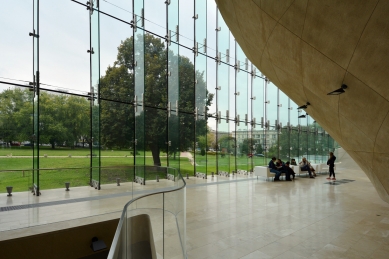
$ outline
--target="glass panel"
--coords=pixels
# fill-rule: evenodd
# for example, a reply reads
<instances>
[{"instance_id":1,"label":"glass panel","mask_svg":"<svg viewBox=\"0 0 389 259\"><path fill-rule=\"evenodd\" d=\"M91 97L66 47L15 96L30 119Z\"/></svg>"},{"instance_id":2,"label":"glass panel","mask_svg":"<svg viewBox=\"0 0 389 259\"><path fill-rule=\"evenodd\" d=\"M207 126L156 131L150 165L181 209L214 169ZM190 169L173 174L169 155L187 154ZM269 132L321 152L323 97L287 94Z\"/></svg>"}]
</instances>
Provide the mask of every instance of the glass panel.
<instances>
[{"instance_id":1,"label":"glass panel","mask_svg":"<svg viewBox=\"0 0 389 259\"><path fill-rule=\"evenodd\" d=\"M252 121L255 122L255 128L252 129L252 137L255 148L254 156L252 160L253 162L253 166L258 166L267 164L264 158L265 139L264 130L264 125L262 125L264 118L264 89L263 80L256 75L260 71L253 66L253 70L255 72L255 76L252 76L252 107L251 105L252 113Z\"/></svg>"},{"instance_id":2,"label":"glass panel","mask_svg":"<svg viewBox=\"0 0 389 259\"><path fill-rule=\"evenodd\" d=\"M1 159L0 176L0 192L5 192L7 186L13 186L13 192L24 191L28 191L31 186L32 180L33 152L34 142L32 141L33 131L33 92L28 90L30 88L16 87L11 88L7 85L0 84L0 155Z\"/></svg>"},{"instance_id":3,"label":"glass panel","mask_svg":"<svg viewBox=\"0 0 389 259\"><path fill-rule=\"evenodd\" d=\"M166 12L167 8L165 2L166 4L166 1L156 0L148 0L144 2L145 14L145 29L152 32L160 37L165 37L166 33ZM141 2L143 7L143 0L135 0L134 2L135 6Z\"/></svg>"},{"instance_id":4,"label":"glass panel","mask_svg":"<svg viewBox=\"0 0 389 259\"><path fill-rule=\"evenodd\" d=\"M151 45L153 39L151 35L145 35L142 25L142 11L144 7L144 0L137 0L133 2L134 6L134 15L133 20L135 24L133 31L134 61L133 67L135 83L134 88L134 94L135 92L134 101L135 127L135 139L133 139L133 146L135 161L135 182L143 184L147 183L146 182L145 168L146 160L145 122L145 100L146 96L145 81L145 74L148 69L145 65L145 59L149 57L145 55L145 47Z\"/></svg>"},{"instance_id":5,"label":"glass panel","mask_svg":"<svg viewBox=\"0 0 389 259\"><path fill-rule=\"evenodd\" d=\"M208 51L207 47L210 43L207 38L207 1L205 0L194 1L195 5L195 12L194 16L195 26L195 36L196 42L192 43L195 44L198 52L195 56L195 122L196 126L195 135L195 150L194 154L195 162L194 164L195 168L195 173L201 173L197 176L204 176L207 172L207 160L208 156L207 151L209 147L208 140L208 118L207 114L212 112L210 111L214 109L216 101L215 91L209 91L207 87L208 82L207 71L207 63L208 59L205 55ZM213 172L217 173L215 167Z\"/></svg>"},{"instance_id":6,"label":"glass panel","mask_svg":"<svg viewBox=\"0 0 389 259\"><path fill-rule=\"evenodd\" d=\"M33 186L34 194L40 195L39 184L39 141L40 143L39 134L39 91L40 87L39 70L39 12L39 0L34 0L33 17L33 79L34 96L33 103L33 137L34 148L33 155Z\"/></svg>"},{"instance_id":7,"label":"glass panel","mask_svg":"<svg viewBox=\"0 0 389 259\"><path fill-rule=\"evenodd\" d=\"M101 164L103 167L112 166L134 166L134 158L135 154L133 148L134 145L133 140L135 132L135 124L134 107L132 104L109 101L101 100L101 106L100 125L101 143L103 148L101 151ZM106 92L108 88L109 90L117 86L109 85L108 77L101 77L101 92Z\"/></svg>"},{"instance_id":8,"label":"glass panel","mask_svg":"<svg viewBox=\"0 0 389 259\"><path fill-rule=\"evenodd\" d=\"M301 161L302 157L306 157L307 159L308 151L308 142L307 123L307 115L306 117L300 118L299 119L300 130L299 139L299 161ZM304 111L303 111L298 114L300 114L304 113Z\"/></svg>"},{"instance_id":9,"label":"glass panel","mask_svg":"<svg viewBox=\"0 0 389 259\"><path fill-rule=\"evenodd\" d=\"M219 124L218 123L217 140L218 145L217 148L217 155L218 171L228 172L231 173L230 166L230 153L232 149L233 142L232 139L229 134L229 122L224 119L223 118Z\"/></svg>"},{"instance_id":10,"label":"glass panel","mask_svg":"<svg viewBox=\"0 0 389 259\"><path fill-rule=\"evenodd\" d=\"M167 111L163 109L158 109L146 107L145 109L144 120L145 121L144 125L148 125L147 126L144 131L144 139L139 138L137 143L144 143L145 149L149 152L144 152L145 156L144 160L146 165L161 166L167 166L167 146L168 142L167 137ZM137 160L138 163L138 157Z\"/></svg>"},{"instance_id":11,"label":"glass panel","mask_svg":"<svg viewBox=\"0 0 389 259\"><path fill-rule=\"evenodd\" d=\"M91 46L90 50L91 62L91 91L90 89L91 97L90 99L91 103L91 136L90 140L91 146L91 153L90 157L91 165L91 181L90 179L91 186L95 187L96 189L100 189L100 168L101 164L100 159L101 155L100 124L100 105L99 101L100 87L100 50L99 19L98 5L99 1L95 0L91 3L93 8L90 9L90 20Z\"/></svg>"},{"instance_id":12,"label":"glass panel","mask_svg":"<svg viewBox=\"0 0 389 259\"><path fill-rule=\"evenodd\" d=\"M90 104L86 97L82 97L66 94L61 94L40 90L39 103L39 152L41 156L39 161L40 173L40 189L51 189L63 187L65 182L70 182L71 186L76 186L87 185L90 179L88 172L90 159L88 139L90 130ZM73 171L69 170L50 170L59 168L78 168Z\"/></svg>"},{"instance_id":13,"label":"glass panel","mask_svg":"<svg viewBox=\"0 0 389 259\"><path fill-rule=\"evenodd\" d=\"M68 93L74 93L86 95L90 88L90 61L86 51L88 48L90 40L89 29L89 24L86 19L88 11L83 7L71 1L59 1L55 3L51 1L40 0L41 10L41 14L39 18L42 32L41 37L45 39L39 42L39 65L41 73L40 83L42 88L60 91ZM95 0L94 6L97 8ZM68 18L71 14L71 19Z\"/></svg>"},{"instance_id":14,"label":"glass panel","mask_svg":"<svg viewBox=\"0 0 389 259\"><path fill-rule=\"evenodd\" d=\"M231 173L236 168L230 169L230 153L231 152L233 143L229 134L230 130L229 126L230 114L229 104L230 104L229 88L230 80L229 68L230 56L229 52L230 47L229 44L230 36L228 28L219 12L217 12L218 17L217 18L217 51L220 52L220 61L218 66L216 67L217 71L217 86L218 90L216 91L218 118L219 116L219 121L217 125L217 155L218 171Z\"/></svg>"},{"instance_id":15,"label":"glass panel","mask_svg":"<svg viewBox=\"0 0 389 259\"><path fill-rule=\"evenodd\" d=\"M248 93L248 74L244 71L248 66L246 57L243 52L239 45L236 42L236 60L237 60L235 64L237 68L236 71L236 89L234 95L235 95L236 111L236 121L240 121L236 125L236 138L237 142L236 159L236 171L234 172L241 173L237 175L246 174L249 169L249 160L252 156L252 140L248 130Z\"/></svg>"},{"instance_id":16,"label":"glass panel","mask_svg":"<svg viewBox=\"0 0 389 259\"><path fill-rule=\"evenodd\" d=\"M299 150L299 137L300 135L297 127L292 127L290 133L290 147L291 165L293 161L292 161L294 158L297 164L299 161L299 155L300 151Z\"/></svg>"},{"instance_id":17,"label":"glass panel","mask_svg":"<svg viewBox=\"0 0 389 259\"><path fill-rule=\"evenodd\" d=\"M100 1L100 10L111 15L129 23L132 19L132 1L116 1L113 3L114 1ZM121 33L117 30L115 30L115 33ZM101 25L105 26L109 24L103 25L103 23Z\"/></svg>"},{"instance_id":18,"label":"glass panel","mask_svg":"<svg viewBox=\"0 0 389 259\"><path fill-rule=\"evenodd\" d=\"M33 15L37 12L38 0L33 1L12 1L2 2L2 6L0 9L0 24L5 25L0 27L0 35L2 35L0 43L0 81L10 81L10 79L14 79L17 83L24 84L24 82L32 82L31 71L33 71L33 63L30 58L33 50L31 44L33 40L32 37L28 37L29 32L33 33L33 31L36 27L31 28L31 21L38 17ZM19 15L15 15L16 12Z\"/></svg>"},{"instance_id":19,"label":"glass panel","mask_svg":"<svg viewBox=\"0 0 389 259\"><path fill-rule=\"evenodd\" d=\"M280 89L279 91L278 116L278 131L279 157L283 162L289 161L290 160L289 156L290 146L290 140L289 136L290 132L288 129L289 121L289 99Z\"/></svg>"},{"instance_id":20,"label":"glass panel","mask_svg":"<svg viewBox=\"0 0 389 259\"><path fill-rule=\"evenodd\" d=\"M196 126L195 133L195 141L194 162L194 167L195 165L194 172L197 173L206 174L207 170L207 156L208 158L207 149L207 135L208 137L207 130L207 120L205 116L203 115L199 115L198 114L197 119L195 122Z\"/></svg>"},{"instance_id":21,"label":"glass panel","mask_svg":"<svg viewBox=\"0 0 389 259\"><path fill-rule=\"evenodd\" d=\"M185 188L178 191L170 192L164 194L164 233L169 233L168 237L164 234L164 258L186 258L185 247L186 240L185 239L185 228L186 218L184 208L185 210ZM177 179L175 181L175 187L179 187L182 183L182 179L180 175L177 170L171 168L171 170L176 171L176 173L172 172L173 174L177 175Z\"/></svg>"},{"instance_id":22,"label":"glass panel","mask_svg":"<svg viewBox=\"0 0 389 259\"><path fill-rule=\"evenodd\" d=\"M180 146L179 147L179 151L183 153L178 152L172 156L170 154L169 164L173 167L177 168L178 164L181 173L183 177L190 176L194 175L194 163L195 137L195 122L193 114L184 113L180 113L179 118L180 128L179 130L180 134L176 134L179 139Z\"/></svg>"},{"instance_id":23,"label":"glass panel","mask_svg":"<svg viewBox=\"0 0 389 259\"><path fill-rule=\"evenodd\" d=\"M278 131L279 133L278 137L279 143L280 158L283 162L290 161L290 131L288 127L286 126L284 127Z\"/></svg>"},{"instance_id":24,"label":"glass panel","mask_svg":"<svg viewBox=\"0 0 389 259\"><path fill-rule=\"evenodd\" d=\"M275 126L277 122L278 114L278 89L275 85L270 82L265 80L266 89L265 102L265 109L266 113L265 117L266 117L265 121L268 125L268 129L265 134L266 136L266 144L265 149L268 151L267 156L268 159L272 157L279 158L279 151L277 135L278 137L278 131Z\"/></svg>"},{"instance_id":25,"label":"glass panel","mask_svg":"<svg viewBox=\"0 0 389 259\"><path fill-rule=\"evenodd\" d=\"M178 56L179 68L179 83L178 81L179 89L179 103L178 107L179 112L184 112L193 113L196 106L195 102L196 102L195 98L199 98L198 102L200 102L202 106L201 109L203 113L204 110L206 89L203 75L199 74L197 71L195 76L194 55L192 51L180 46L180 55ZM195 96L196 87L202 90L200 96ZM195 80L197 80L197 84L195 84ZM174 103L173 109L175 105Z\"/></svg>"},{"instance_id":26,"label":"glass panel","mask_svg":"<svg viewBox=\"0 0 389 259\"><path fill-rule=\"evenodd\" d=\"M179 63L183 63L184 61L179 60L179 47L178 42L179 38L177 34L178 30L178 18L179 4L178 0L171 0L168 6L168 34L171 37L168 46L168 107L168 156L168 166L179 169L180 145L180 140L178 132L180 128L179 113L179 84L182 75L179 70Z\"/></svg>"},{"instance_id":27,"label":"glass panel","mask_svg":"<svg viewBox=\"0 0 389 259\"><path fill-rule=\"evenodd\" d=\"M216 35L215 30L217 27L217 7L215 1L197 0L196 1L196 6L198 1L199 3L199 7L197 10L198 15L199 13L199 17L205 15L207 16L207 20L206 24L207 28L206 32L207 34L207 52L208 56L212 57L216 57L216 44L217 46L216 39ZM205 8L207 9L200 9L200 6L202 1L206 2L207 7ZM208 59L209 64L216 62L212 59ZM203 39L196 36L196 40L199 42Z\"/></svg>"},{"instance_id":28,"label":"glass panel","mask_svg":"<svg viewBox=\"0 0 389 259\"><path fill-rule=\"evenodd\" d=\"M313 156L313 145L312 138L313 140L312 133L311 122L312 120L310 116L307 116L306 119L307 127L306 125L307 140L307 144L306 157L309 162L312 162Z\"/></svg>"},{"instance_id":29,"label":"glass panel","mask_svg":"<svg viewBox=\"0 0 389 259\"><path fill-rule=\"evenodd\" d=\"M195 6L194 7L193 1L181 1L181 3L179 6L179 39L181 46L185 46L191 48L194 46L194 25L193 27L194 21L194 17L193 19ZM205 2L205 0L202 1ZM181 49L180 52L181 54Z\"/></svg>"}]
</instances>

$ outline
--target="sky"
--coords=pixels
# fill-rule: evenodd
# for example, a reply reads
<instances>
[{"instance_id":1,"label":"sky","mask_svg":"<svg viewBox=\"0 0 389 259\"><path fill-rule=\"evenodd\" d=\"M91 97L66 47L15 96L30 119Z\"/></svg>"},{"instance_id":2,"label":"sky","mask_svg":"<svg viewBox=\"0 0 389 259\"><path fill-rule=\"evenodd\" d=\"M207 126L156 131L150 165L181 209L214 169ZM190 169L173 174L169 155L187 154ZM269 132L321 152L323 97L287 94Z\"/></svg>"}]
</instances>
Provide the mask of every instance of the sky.
<instances>
[{"instance_id":1,"label":"sky","mask_svg":"<svg viewBox=\"0 0 389 259\"><path fill-rule=\"evenodd\" d=\"M40 0L40 74L42 87L60 89L75 93L85 94L89 91L90 85L89 52L89 14L85 7L70 0ZM22 84L26 84L32 80L32 38L28 34L32 32L33 10L33 0L13 1L1 0L0 19L0 80ZM117 55L117 48L121 42L132 35L132 29L129 25L104 15L100 15L101 75L103 76L107 67L113 65ZM145 29L152 31L162 36L166 35L166 6L163 0L145 0ZM169 16L169 22L173 23L179 19L180 43L193 47L193 5L191 0L186 6L182 0L179 7L179 17ZM128 22L132 21L132 1L126 0L100 0L100 10ZM207 43L208 47L207 54L216 57L216 14L214 1L207 1ZM271 83L268 88L272 94L268 106L268 118L273 126L277 116L277 88ZM216 88L215 61L207 59L208 72L207 81L209 91L214 93ZM233 112L234 95L235 69L229 68L230 117L236 116ZM280 102L283 110L288 108L288 98L280 91ZM230 34L229 47L231 57L235 56L235 41ZM180 47L180 54L188 56L193 61L193 55L190 51ZM245 57L241 53L239 57L241 68L244 68ZM297 125L297 116L293 115L291 121L293 125ZM282 116L281 124L286 125L288 117ZM210 127L216 128L216 121L210 121ZM0 85L0 91L10 86ZM200 9L197 13L201 16L204 11ZM248 102L247 109L251 112L251 106ZM229 64L234 64L235 60L231 58ZM211 112L215 112L215 107L211 107ZM291 114L297 114L296 108ZM240 114L240 119L244 118L244 114ZM256 118L256 122L260 122L261 118ZM263 83L259 83L258 86L263 87ZM197 40L202 43L202 38ZM261 97L256 97L259 102ZM258 69L257 75L261 74ZM246 80L251 80L249 76ZM225 57L225 53L221 55Z\"/></svg>"}]
</instances>

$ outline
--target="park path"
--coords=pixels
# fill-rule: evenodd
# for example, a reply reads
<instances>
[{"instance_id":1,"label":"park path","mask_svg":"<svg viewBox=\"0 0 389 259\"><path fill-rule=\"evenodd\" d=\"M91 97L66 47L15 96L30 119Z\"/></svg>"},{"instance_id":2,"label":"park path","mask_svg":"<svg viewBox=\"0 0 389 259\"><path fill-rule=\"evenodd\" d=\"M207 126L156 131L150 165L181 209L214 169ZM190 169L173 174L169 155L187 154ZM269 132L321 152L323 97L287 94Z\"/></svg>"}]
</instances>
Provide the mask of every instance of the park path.
<instances>
[{"instance_id":1,"label":"park path","mask_svg":"<svg viewBox=\"0 0 389 259\"><path fill-rule=\"evenodd\" d=\"M183 157L187 157L192 165L194 165L194 160L192 154L193 153L187 152L181 152L180 156Z\"/></svg>"}]
</instances>

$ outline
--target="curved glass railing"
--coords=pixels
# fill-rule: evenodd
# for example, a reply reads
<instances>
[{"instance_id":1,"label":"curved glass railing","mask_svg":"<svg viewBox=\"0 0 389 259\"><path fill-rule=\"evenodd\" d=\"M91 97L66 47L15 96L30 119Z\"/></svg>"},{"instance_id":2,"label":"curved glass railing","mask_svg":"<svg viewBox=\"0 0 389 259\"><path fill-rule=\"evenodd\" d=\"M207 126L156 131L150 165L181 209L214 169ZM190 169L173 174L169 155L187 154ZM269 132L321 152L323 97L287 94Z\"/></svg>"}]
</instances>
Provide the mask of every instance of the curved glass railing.
<instances>
[{"instance_id":1,"label":"curved glass railing","mask_svg":"<svg viewBox=\"0 0 389 259\"><path fill-rule=\"evenodd\" d=\"M152 193L147 194L134 198L125 205L108 255L108 259L125 258L186 258L186 184L178 169L159 167L159 171L164 170L167 177L160 181L169 181L170 183L164 188L156 190ZM153 178L151 174L147 168L144 168L148 176Z\"/></svg>"},{"instance_id":2,"label":"curved glass railing","mask_svg":"<svg viewBox=\"0 0 389 259\"><path fill-rule=\"evenodd\" d=\"M90 167L45 168L36 170L30 169L7 169L4 157L0 169L0 194L5 197L0 207L0 217L6 216L7 220L0 221L0 235L7 236L6 232L19 229L66 222L70 226L77 226L103 220L117 219L121 216L124 204L138 197L159 192L176 189L180 182L176 170L170 168L144 165L114 166L96 168ZM91 188L90 177L92 169L100 169L101 190L95 190L95 186ZM40 197L34 195L34 189L33 174L39 172L40 180ZM141 184L137 179L144 179ZM164 206L169 209L169 202ZM70 190L67 191L67 184ZM17 159L13 157L8 159ZM7 196L9 191L11 195Z\"/></svg>"}]
</instances>

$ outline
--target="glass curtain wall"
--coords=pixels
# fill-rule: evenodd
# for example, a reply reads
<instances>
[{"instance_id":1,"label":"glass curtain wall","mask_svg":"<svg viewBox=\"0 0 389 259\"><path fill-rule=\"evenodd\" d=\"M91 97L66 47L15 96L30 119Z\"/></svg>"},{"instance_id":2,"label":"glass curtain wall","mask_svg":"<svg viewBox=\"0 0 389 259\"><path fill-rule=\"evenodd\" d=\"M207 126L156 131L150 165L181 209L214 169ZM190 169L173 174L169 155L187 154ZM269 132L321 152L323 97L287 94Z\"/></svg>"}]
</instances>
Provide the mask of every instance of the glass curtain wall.
<instances>
[{"instance_id":1,"label":"glass curtain wall","mask_svg":"<svg viewBox=\"0 0 389 259\"><path fill-rule=\"evenodd\" d=\"M33 4L25 6L20 3L7 3L3 8L19 7L24 14L28 10L33 19L24 21L31 29L29 41L31 60L19 70L1 69L0 80L0 131L1 155L18 158L5 160L0 167L0 183L9 185L10 170L24 170L23 179L14 184L14 191L24 191L31 188L37 196L42 190L56 188L68 181L74 186L91 186L99 190L103 185L114 183L116 179L143 184L154 179L147 172L160 172L159 176L170 180L176 177L160 167L178 168L185 175L207 179L213 173L214 179L220 181L249 175L254 166L266 165L273 156L286 161L294 158L298 163L304 155L313 163L327 162L328 152L337 152L339 146L304 109L297 109L301 104L294 103L254 66L249 62L242 49L236 42L213 1L149 0L116 1L114 5L107 1L92 0L85 4L75 0L62 3L57 7L45 1L34 0ZM57 38L40 37L39 30L43 25L48 33L60 31L72 41L57 48ZM56 11L61 19L71 12L75 25L71 29L42 15ZM51 60L54 52L62 62L57 68ZM126 171L112 170L107 167L125 167ZM11 60L8 56L1 56L2 60ZM64 169L76 168L71 172ZM46 170L39 174L40 169Z\"/></svg>"}]
</instances>

